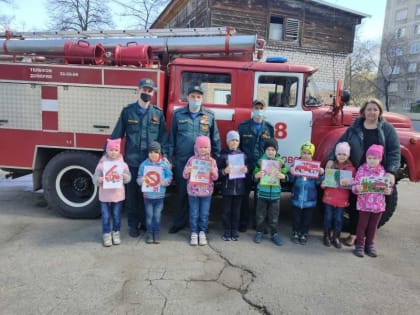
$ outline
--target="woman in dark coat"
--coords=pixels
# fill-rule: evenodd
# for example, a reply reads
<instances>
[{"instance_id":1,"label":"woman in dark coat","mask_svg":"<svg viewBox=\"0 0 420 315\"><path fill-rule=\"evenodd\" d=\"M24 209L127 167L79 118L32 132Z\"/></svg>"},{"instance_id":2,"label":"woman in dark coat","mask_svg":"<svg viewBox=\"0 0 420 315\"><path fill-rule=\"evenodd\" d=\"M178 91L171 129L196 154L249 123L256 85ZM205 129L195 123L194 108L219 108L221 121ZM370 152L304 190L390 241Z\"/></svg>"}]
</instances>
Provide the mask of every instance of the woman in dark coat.
<instances>
[{"instance_id":1,"label":"woman in dark coat","mask_svg":"<svg viewBox=\"0 0 420 315\"><path fill-rule=\"evenodd\" d=\"M400 150L400 143L395 128L382 117L383 111L383 104L377 99L373 98L365 102L360 109L360 116L346 131L340 138L337 143L344 141L348 142L351 148L350 155L350 159L356 169L366 161L365 155L368 148L373 144L379 144L384 146L384 155L382 160L382 164L386 170L386 174L390 179L391 184L395 185L395 176L400 166L401 153ZM356 195L350 194L350 205L348 210L349 214L349 230L350 234L345 242L346 245L353 246L356 238L356 229L358 218L358 213L356 209ZM330 152L326 168L331 168L334 158L335 146L334 149Z\"/></svg>"}]
</instances>

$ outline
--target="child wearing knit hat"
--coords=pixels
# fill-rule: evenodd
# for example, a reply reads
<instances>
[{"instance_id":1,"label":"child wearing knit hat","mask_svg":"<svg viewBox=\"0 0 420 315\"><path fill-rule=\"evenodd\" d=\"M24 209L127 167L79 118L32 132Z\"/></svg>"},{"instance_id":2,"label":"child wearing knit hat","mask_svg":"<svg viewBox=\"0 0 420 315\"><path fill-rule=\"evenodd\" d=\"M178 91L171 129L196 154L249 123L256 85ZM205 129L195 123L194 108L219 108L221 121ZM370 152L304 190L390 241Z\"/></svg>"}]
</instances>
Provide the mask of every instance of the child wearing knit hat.
<instances>
[{"instance_id":1,"label":"child wearing knit hat","mask_svg":"<svg viewBox=\"0 0 420 315\"><path fill-rule=\"evenodd\" d=\"M278 233L277 228L280 206L279 202L281 193L281 187L280 180L285 179L287 171L283 160L277 151L278 149L278 144L275 138L265 140L264 147L265 152L258 161L253 173L255 180L258 182L256 192L257 197L256 212L256 234L253 241L258 244L262 242L266 219L268 216L268 226L270 230L271 240L275 245L279 246L283 243Z\"/></svg>"},{"instance_id":2,"label":"child wearing knit hat","mask_svg":"<svg viewBox=\"0 0 420 315\"><path fill-rule=\"evenodd\" d=\"M324 171L322 167L318 167L318 177L312 177L302 176L295 173L295 165L292 165L289 173L289 178L292 185L292 196L291 200L293 208L293 213L292 234L291 238L294 243L298 243L304 246L307 242L307 237L312 219L312 213L317 204L318 198L318 186L321 182ZM312 161L315 151L315 146L309 140L301 145L301 153L300 160L309 162Z\"/></svg>"},{"instance_id":3,"label":"child wearing knit hat","mask_svg":"<svg viewBox=\"0 0 420 315\"><path fill-rule=\"evenodd\" d=\"M95 170L93 180L99 187L99 199L101 207L103 245L107 247L114 245L119 245L121 242L120 232L121 224L121 211L123 202L125 198L125 189L123 184L128 183L131 179L131 175L128 166L124 161L120 151L121 139L107 139L106 154L100 160ZM111 227L112 220L112 229Z\"/></svg>"},{"instance_id":4,"label":"child wearing knit hat","mask_svg":"<svg viewBox=\"0 0 420 315\"><path fill-rule=\"evenodd\" d=\"M385 209L385 195L391 194L392 189L385 179L385 169L380 163L383 157L384 149L382 145L372 144L366 152L366 162L359 167L356 173L352 190L357 196L357 202L356 207L359 212L358 222L356 232L356 246L353 254L359 257L363 257L365 252L369 257L377 257L377 253L374 245L374 241L378 224ZM370 178L370 182L385 184L383 193L374 191L365 192L363 184L366 178Z\"/></svg>"},{"instance_id":5,"label":"child wearing knit hat","mask_svg":"<svg viewBox=\"0 0 420 315\"><path fill-rule=\"evenodd\" d=\"M160 238L161 213L163 209L166 190L166 187L170 185L173 175L170 167L167 162L163 159L161 152L161 147L160 143L156 141L151 141L148 146L148 158L140 164L138 172L137 182L142 188L145 210L146 231L145 242L148 244L160 244Z\"/></svg>"},{"instance_id":6,"label":"child wearing knit hat","mask_svg":"<svg viewBox=\"0 0 420 315\"><path fill-rule=\"evenodd\" d=\"M322 200L325 208L324 215L324 231L323 242L325 246L330 247L332 243L338 249L342 247L340 238L343 222L344 209L349 205L350 189L339 187L329 187L325 186L325 181L321 182L321 187L323 190L323 196ZM351 172L351 177L353 178L356 170L349 159L350 155L350 145L346 142L339 142L335 148L335 159L330 169L334 169L335 174L340 174L340 171L347 171ZM351 187L352 181L347 184Z\"/></svg>"},{"instance_id":7,"label":"child wearing knit hat","mask_svg":"<svg viewBox=\"0 0 420 315\"><path fill-rule=\"evenodd\" d=\"M222 210L223 208L222 220L224 228L224 232L221 238L225 241L239 241L239 228L240 212L242 200L246 192L246 188L245 177L248 171L246 164L247 160L245 154L239 149L240 139L239 132L232 130L227 133L226 138L227 148L223 149L217 162L219 174L219 179L221 179L222 201Z\"/></svg>"},{"instance_id":8,"label":"child wearing knit hat","mask_svg":"<svg viewBox=\"0 0 420 315\"><path fill-rule=\"evenodd\" d=\"M216 160L211 157L211 145L210 138L206 136L197 136L194 144L195 154L188 159L183 171L183 176L187 181L187 188L190 210L190 224L191 234L190 243L192 246L201 245L207 245L207 240L206 234L208 227L208 221L210 209L211 199L214 188L213 182L218 179L218 170Z\"/></svg>"}]
</instances>

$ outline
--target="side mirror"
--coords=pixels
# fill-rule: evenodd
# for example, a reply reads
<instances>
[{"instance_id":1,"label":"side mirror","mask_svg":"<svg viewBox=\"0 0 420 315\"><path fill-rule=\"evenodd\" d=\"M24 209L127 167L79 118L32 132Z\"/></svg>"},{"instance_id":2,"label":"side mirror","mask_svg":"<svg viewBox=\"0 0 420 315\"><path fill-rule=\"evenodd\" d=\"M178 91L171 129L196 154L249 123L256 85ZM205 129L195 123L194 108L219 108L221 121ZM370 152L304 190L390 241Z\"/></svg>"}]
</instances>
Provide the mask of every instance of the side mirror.
<instances>
[{"instance_id":1,"label":"side mirror","mask_svg":"<svg viewBox=\"0 0 420 315\"><path fill-rule=\"evenodd\" d=\"M349 91L347 90L343 90L341 97L341 101L346 104L350 101L351 96Z\"/></svg>"}]
</instances>

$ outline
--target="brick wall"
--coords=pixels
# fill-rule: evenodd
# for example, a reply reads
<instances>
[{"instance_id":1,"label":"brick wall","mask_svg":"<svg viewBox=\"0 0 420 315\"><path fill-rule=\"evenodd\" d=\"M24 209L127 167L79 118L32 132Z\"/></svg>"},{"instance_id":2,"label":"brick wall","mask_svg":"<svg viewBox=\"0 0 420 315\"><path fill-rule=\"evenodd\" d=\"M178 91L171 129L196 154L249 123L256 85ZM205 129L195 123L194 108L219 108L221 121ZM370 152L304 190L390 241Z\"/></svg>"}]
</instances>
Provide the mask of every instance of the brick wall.
<instances>
[{"instance_id":1,"label":"brick wall","mask_svg":"<svg viewBox=\"0 0 420 315\"><path fill-rule=\"evenodd\" d=\"M311 66L317 68L318 70L314 75L321 95L326 103L331 101L329 95L333 94L334 88L337 80L341 79L344 83L345 73L345 67L347 59L347 55L341 54L329 54L310 51L306 52L277 49L273 50L269 49L265 49L263 59L272 56L282 56L287 57L289 64L302 64Z\"/></svg>"}]
</instances>

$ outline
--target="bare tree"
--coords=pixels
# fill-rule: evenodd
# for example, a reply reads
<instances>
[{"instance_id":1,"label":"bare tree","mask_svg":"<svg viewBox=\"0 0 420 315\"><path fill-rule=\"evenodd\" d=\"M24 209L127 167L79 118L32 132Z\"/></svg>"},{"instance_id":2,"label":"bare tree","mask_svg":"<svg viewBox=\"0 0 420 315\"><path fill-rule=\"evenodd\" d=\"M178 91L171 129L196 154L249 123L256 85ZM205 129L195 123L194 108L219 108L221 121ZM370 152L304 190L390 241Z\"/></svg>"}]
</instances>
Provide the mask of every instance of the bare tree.
<instances>
[{"instance_id":1,"label":"bare tree","mask_svg":"<svg viewBox=\"0 0 420 315\"><path fill-rule=\"evenodd\" d=\"M133 27L139 28L148 29L161 12L164 7L169 3L169 0L130 0L126 1L120 0L111 0L115 3L123 7L124 7L124 11L120 16L132 18L134 20Z\"/></svg>"},{"instance_id":2,"label":"bare tree","mask_svg":"<svg viewBox=\"0 0 420 315\"><path fill-rule=\"evenodd\" d=\"M376 90L377 77L376 75L379 62L380 43L373 41L363 41L356 39L354 46L353 52L349 57L346 70L345 89L350 90L352 98L354 104L359 105L361 104L367 99L375 96Z\"/></svg>"},{"instance_id":3,"label":"bare tree","mask_svg":"<svg viewBox=\"0 0 420 315\"><path fill-rule=\"evenodd\" d=\"M377 88L377 94L384 97L386 109L389 111L391 94L390 87L392 83L398 84L401 80L400 74L407 69L408 63L406 56L407 42L396 38L394 34L383 37L381 48L381 57L378 69ZM402 101L402 98L398 95L393 95L394 101Z\"/></svg>"},{"instance_id":4,"label":"bare tree","mask_svg":"<svg viewBox=\"0 0 420 315\"><path fill-rule=\"evenodd\" d=\"M0 27L7 29L10 27L11 23L14 19L14 16L9 15L5 14L0 14ZM0 0L0 4L11 5L13 5L15 1L11 0ZM0 8L1 9L2 9L1 5Z\"/></svg>"},{"instance_id":5,"label":"bare tree","mask_svg":"<svg viewBox=\"0 0 420 315\"><path fill-rule=\"evenodd\" d=\"M69 30L80 31L106 29L113 26L112 17L112 13L106 1L96 0L47 0L47 6L51 22L50 25L52 29L59 30Z\"/></svg>"},{"instance_id":6,"label":"bare tree","mask_svg":"<svg viewBox=\"0 0 420 315\"><path fill-rule=\"evenodd\" d=\"M360 104L368 98L375 96L384 98L384 105L389 112L390 104L390 96L394 97L394 101L402 101L401 97L397 95L392 95L392 91L390 91L390 86L394 83L401 81L399 74L406 69L408 63L405 57L406 42L398 39L394 35L383 38L381 46L376 42L356 40L353 52L349 59L346 76L345 87L350 89L353 100L356 104Z\"/></svg>"}]
</instances>

